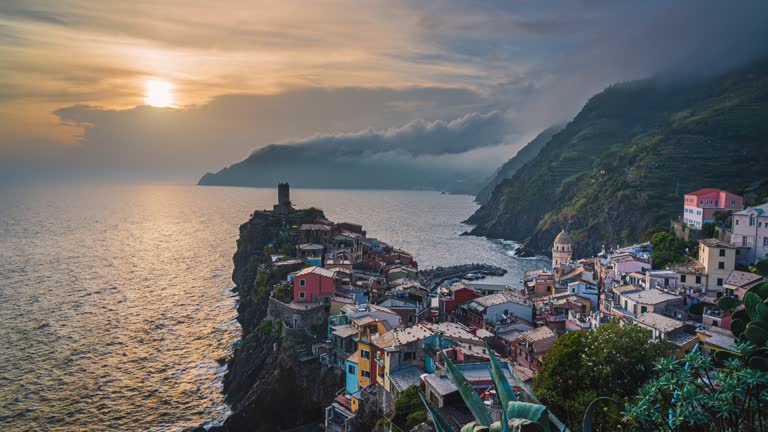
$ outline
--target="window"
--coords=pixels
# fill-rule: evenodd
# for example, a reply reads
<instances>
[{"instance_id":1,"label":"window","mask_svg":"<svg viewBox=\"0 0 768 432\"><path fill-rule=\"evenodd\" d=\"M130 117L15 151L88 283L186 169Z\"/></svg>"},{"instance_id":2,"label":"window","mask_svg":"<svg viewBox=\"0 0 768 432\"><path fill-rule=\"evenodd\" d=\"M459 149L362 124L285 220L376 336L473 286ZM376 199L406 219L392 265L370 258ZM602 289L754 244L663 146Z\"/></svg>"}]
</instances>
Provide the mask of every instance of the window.
<instances>
[{"instance_id":1,"label":"window","mask_svg":"<svg viewBox=\"0 0 768 432\"><path fill-rule=\"evenodd\" d=\"M718 269L722 270L725 269L725 263L723 262L718 262Z\"/></svg>"},{"instance_id":2,"label":"window","mask_svg":"<svg viewBox=\"0 0 768 432\"><path fill-rule=\"evenodd\" d=\"M744 236L742 238L742 246L747 246L747 238L748 237Z\"/></svg>"},{"instance_id":3,"label":"window","mask_svg":"<svg viewBox=\"0 0 768 432\"><path fill-rule=\"evenodd\" d=\"M362 373L362 377L365 378L370 378L371 376L370 372L366 370L363 370Z\"/></svg>"},{"instance_id":4,"label":"window","mask_svg":"<svg viewBox=\"0 0 768 432\"><path fill-rule=\"evenodd\" d=\"M680 278L681 283L685 283L686 281L686 275L681 275Z\"/></svg>"},{"instance_id":5,"label":"window","mask_svg":"<svg viewBox=\"0 0 768 432\"><path fill-rule=\"evenodd\" d=\"M749 220L749 226L754 226L755 224L755 217L754 215L750 215Z\"/></svg>"},{"instance_id":6,"label":"window","mask_svg":"<svg viewBox=\"0 0 768 432\"><path fill-rule=\"evenodd\" d=\"M364 359L370 359L370 353L368 350L362 349L361 350L361 357Z\"/></svg>"},{"instance_id":7,"label":"window","mask_svg":"<svg viewBox=\"0 0 768 432\"><path fill-rule=\"evenodd\" d=\"M768 246L768 236L767 236L763 238L763 247Z\"/></svg>"},{"instance_id":8,"label":"window","mask_svg":"<svg viewBox=\"0 0 768 432\"><path fill-rule=\"evenodd\" d=\"M414 352L405 352L404 355L404 360L415 360L416 358L416 353Z\"/></svg>"},{"instance_id":9,"label":"window","mask_svg":"<svg viewBox=\"0 0 768 432\"><path fill-rule=\"evenodd\" d=\"M700 284L702 279L701 280L701 276L696 276L696 283L699 284Z\"/></svg>"},{"instance_id":10,"label":"window","mask_svg":"<svg viewBox=\"0 0 768 432\"><path fill-rule=\"evenodd\" d=\"M723 286L723 280L722 278L718 278L717 281L717 286Z\"/></svg>"},{"instance_id":11,"label":"window","mask_svg":"<svg viewBox=\"0 0 768 432\"><path fill-rule=\"evenodd\" d=\"M736 206L736 200L732 200L731 204L733 208L734 207Z\"/></svg>"},{"instance_id":12,"label":"window","mask_svg":"<svg viewBox=\"0 0 768 432\"><path fill-rule=\"evenodd\" d=\"M301 291L299 293L299 297L300 299L304 299L306 296L305 292Z\"/></svg>"},{"instance_id":13,"label":"window","mask_svg":"<svg viewBox=\"0 0 768 432\"><path fill-rule=\"evenodd\" d=\"M735 225L739 225L739 219L736 219L735 221Z\"/></svg>"},{"instance_id":14,"label":"window","mask_svg":"<svg viewBox=\"0 0 768 432\"><path fill-rule=\"evenodd\" d=\"M726 250L724 249L719 249L719 256L721 257L725 257L726 255Z\"/></svg>"},{"instance_id":15,"label":"window","mask_svg":"<svg viewBox=\"0 0 768 432\"><path fill-rule=\"evenodd\" d=\"M641 313L646 313L647 311L647 307L645 306L641 306Z\"/></svg>"},{"instance_id":16,"label":"window","mask_svg":"<svg viewBox=\"0 0 768 432\"><path fill-rule=\"evenodd\" d=\"M306 280L304 279L300 279L299 282L299 286L303 287L306 286Z\"/></svg>"}]
</instances>

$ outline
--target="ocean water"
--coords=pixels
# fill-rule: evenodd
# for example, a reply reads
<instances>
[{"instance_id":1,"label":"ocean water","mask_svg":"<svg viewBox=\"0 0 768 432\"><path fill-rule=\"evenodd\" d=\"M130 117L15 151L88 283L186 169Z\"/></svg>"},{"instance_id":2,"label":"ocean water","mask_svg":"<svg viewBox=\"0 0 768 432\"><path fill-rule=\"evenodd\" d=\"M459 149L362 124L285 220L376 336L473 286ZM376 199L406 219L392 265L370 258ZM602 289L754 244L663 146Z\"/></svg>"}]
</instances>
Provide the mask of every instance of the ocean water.
<instances>
[{"instance_id":1,"label":"ocean water","mask_svg":"<svg viewBox=\"0 0 768 432\"><path fill-rule=\"evenodd\" d=\"M235 320L236 297L231 293L232 258L240 224L246 221L253 210L270 208L277 198L275 189L201 187L186 185L60 185L0 189L0 431L174 431L190 426L221 423L229 412L221 392L224 369L215 361L229 354L241 331ZM299 207L314 206L324 209L330 220L363 223L369 235L414 253L422 267L478 262L493 263L511 271L500 280L517 286L523 271L545 265L541 259L513 258L514 244L458 235L469 227L460 223L478 207L469 196L451 196L433 192L397 191L292 190L292 201Z\"/></svg>"}]
</instances>

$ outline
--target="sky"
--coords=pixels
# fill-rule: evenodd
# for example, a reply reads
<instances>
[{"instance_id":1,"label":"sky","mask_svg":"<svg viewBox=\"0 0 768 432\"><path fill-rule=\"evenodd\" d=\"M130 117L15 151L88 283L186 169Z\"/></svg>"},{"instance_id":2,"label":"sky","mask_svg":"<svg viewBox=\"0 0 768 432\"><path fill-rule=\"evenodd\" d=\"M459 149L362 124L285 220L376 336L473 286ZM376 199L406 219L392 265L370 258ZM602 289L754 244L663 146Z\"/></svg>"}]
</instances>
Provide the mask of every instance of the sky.
<instances>
[{"instance_id":1,"label":"sky","mask_svg":"<svg viewBox=\"0 0 768 432\"><path fill-rule=\"evenodd\" d=\"M239 161L264 146L334 141L334 137L357 137L368 147L367 137L379 137L417 125L493 119L491 132L476 126L478 147L471 135L457 153L454 140L424 137L428 152L416 149L414 154L450 155L453 161L491 172L545 127L573 118L589 97L612 83L662 74L696 75L713 73L763 56L768 45L768 1L681 1L536 0L472 1L327 0L266 2L250 1L190 2L133 0L129 2L6 0L0 3L0 169L12 175L37 174L190 181Z\"/></svg>"}]
</instances>

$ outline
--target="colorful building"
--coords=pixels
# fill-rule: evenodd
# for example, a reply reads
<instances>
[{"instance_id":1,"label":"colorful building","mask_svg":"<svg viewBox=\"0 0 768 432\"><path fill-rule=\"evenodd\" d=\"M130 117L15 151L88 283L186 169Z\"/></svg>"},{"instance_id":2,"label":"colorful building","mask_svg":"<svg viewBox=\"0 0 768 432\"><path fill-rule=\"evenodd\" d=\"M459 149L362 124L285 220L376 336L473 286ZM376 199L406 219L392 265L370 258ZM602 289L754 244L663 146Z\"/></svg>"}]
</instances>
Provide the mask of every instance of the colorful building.
<instances>
[{"instance_id":1,"label":"colorful building","mask_svg":"<svg viewBox=\"0 0 768 432\"><path fill-rule=\"evenodd\" d=\"M737 262L741 264L751 264L768 255L768 203L759 206L748 208L737 212L732 215L732 227L731 244L738 248Z\"/></svg>"},{"instance_id":2,"label":"colorful building","mask_svg":"<svg viewBox=\"0 0 768 432\"><path fill-rule=\"evenodd\" d=\"M312 303L325 302L333 296L335 292L335 287L334 272L316 266L304 268L293 277L294 302L299 303Z\"/></svg>"},{"instance_id":3,"label":"colorful building","mask_svg":"<svg viewBox=\"0 0 768 432\"><path fill-rule=\"evenodd\" d=\"M713 188L707 188L685 194L684 199L684 205L683 220L694 229L701 230L704 223L711 223L715 221L715 212L737 212L743 209L743 198L740 196L727 191Z\"/></svg>"}]
</instances>

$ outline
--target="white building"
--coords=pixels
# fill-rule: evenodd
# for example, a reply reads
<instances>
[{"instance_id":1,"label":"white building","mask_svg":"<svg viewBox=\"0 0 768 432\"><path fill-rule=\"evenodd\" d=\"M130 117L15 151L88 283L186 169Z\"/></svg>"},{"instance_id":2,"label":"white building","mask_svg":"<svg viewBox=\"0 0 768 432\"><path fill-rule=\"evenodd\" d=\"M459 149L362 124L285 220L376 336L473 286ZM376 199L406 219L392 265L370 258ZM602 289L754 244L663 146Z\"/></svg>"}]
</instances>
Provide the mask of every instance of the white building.
<instances>
[{"instance_id":1,"label":"white building","mask_svg":"<svg viewBox=\"0 0 768 432\"><path fill-rule=\"evenodd\" d=\"M739 249L737 256L737 262L741 264L751 264L764 257L768 254L768 203L759 206L747 208L732 215L733 221L732 227L731 244Z\"/></svg>"}]
</instances>

